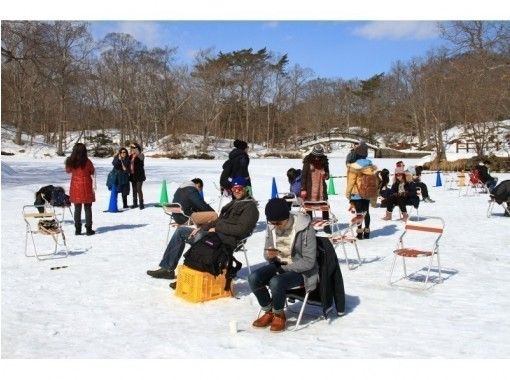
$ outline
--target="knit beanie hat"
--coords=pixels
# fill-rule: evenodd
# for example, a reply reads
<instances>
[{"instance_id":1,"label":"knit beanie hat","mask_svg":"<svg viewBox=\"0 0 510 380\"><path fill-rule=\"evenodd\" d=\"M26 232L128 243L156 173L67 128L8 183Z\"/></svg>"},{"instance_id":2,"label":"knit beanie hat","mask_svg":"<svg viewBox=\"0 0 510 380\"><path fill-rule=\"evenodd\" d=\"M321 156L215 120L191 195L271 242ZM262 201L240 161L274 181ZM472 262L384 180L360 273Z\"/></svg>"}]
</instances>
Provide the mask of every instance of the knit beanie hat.
<instances>
[{"instance_id":1,"label":"knit beanie hat","mask_svg":"<svg viewBox=\"0 0 510 380\"><path fill-rule=\"evenodd\" d=\"M269 200L265 208L265 214L268 221L282 221L288 219L290 215L289 207L287 201L282 198L274 198Z\"/></svg>"},{"instance_id":2,"label":"knit beanie hat","mask_svg":"<svg viewBox=\"0 0 510 380\"><path fill-rule=\"evenodd\" d=\"M248 146L247 142L246 142L242 140L236 139L233 144L234 146L235 147L241 150L245 150Z\"/></svg>"},{"instance_id":3,"label":"knit beanie hat","mask_svg":"<svg viewBox=\"0 0 510 380\"><path fill-rule=\"evenodd\" d=\"M324 154L324 149L322 145L320 144L318 144L314 146L312 151L311 154L318 156L323 156Z\"/></svg>"}]
</instances>

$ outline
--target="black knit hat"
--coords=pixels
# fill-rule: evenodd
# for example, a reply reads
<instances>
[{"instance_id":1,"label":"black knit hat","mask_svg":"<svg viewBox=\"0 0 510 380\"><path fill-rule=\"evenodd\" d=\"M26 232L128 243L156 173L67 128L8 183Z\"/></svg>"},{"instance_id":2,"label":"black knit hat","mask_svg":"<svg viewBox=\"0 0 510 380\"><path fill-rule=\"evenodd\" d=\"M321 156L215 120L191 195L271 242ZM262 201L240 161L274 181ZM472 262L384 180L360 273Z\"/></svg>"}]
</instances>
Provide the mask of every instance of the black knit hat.
<instances>
[{"instance_id":1,"label":"black knit hat","mask_svg":"<svg viewBox=\"0 0 510 380\"><path fill-rule=\"evenodd\" d=\"M354 151L358 157L365 158L367 157L368 153L368 148L365 142L366 141L360 140L359 145L356 147L355 147Z\"/></svg>"},{"instance_id":2,"label":"black knit hat","mask_svg":"<svg viewBox=\"0 0 510 380\"><path fill-rule=\"evenodd\" d=\"M241 150L245 150L248 146L247 142L246 142L242 140L236 139L233 144L234 146L235 147Z\"/></svg>"},{"instance_id":3,"label":"black knit hat","mask_svg":"<svg viewBox=\"0 0 510 380\"><path fill-rule=\"evenodd\" d=\"M282 221L288 219L290 215L289 207L287 201L282 198L274 198L269 200L265 208L265 214L268 221Z\"/></svg>"}]
</instances>

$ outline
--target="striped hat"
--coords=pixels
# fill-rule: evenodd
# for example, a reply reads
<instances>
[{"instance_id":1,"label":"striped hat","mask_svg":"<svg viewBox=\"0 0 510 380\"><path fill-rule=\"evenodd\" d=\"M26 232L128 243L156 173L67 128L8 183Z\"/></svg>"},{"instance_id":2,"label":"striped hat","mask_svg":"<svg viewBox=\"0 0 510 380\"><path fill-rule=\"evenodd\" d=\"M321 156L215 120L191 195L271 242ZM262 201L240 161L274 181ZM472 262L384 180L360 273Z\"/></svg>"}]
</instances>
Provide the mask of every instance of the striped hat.
<instances>
[{"instance_id":1,"label":"striped hat","mask_svg":"<svg viewBox=\"0 0 510 380\"><path fill-rule=\"evenodd\" d=\"M318 156L323 156L324 154L324 149L322 145L320 144L318 144L314 146L312 151L311 154Z\"/></svg>"}]
</instances>

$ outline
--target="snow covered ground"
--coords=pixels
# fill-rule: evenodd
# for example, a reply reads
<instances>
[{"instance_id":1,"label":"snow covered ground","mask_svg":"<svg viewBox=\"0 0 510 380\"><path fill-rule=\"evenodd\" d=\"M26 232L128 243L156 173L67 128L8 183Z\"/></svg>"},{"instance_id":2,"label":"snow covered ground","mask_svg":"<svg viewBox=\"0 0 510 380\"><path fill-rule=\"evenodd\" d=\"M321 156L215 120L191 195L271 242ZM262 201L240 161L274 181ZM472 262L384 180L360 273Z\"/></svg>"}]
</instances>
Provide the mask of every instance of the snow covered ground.
<instances>
[{"instance_id":1,"label":"snow covered ground","mask_svg":"<svg viewBox=\"0 0 510 380\"><path fill-rule=\"evenodd\" d=\"M68 192L69 178L63 168L63 158L31 159L16 156L2 159L1 267L2 285L2 358L282 358L376 359L391 358L508 358L510 353L510 322L508 318L510 283L510 218L502 217L503 209L496 205L492 219L486 217L488 195L460 197L456 191L433 187L436 182L436 174L423 175L435 203L420 204L420 215L442 216L446 223L446 232L441 240L440 252L445 281L425 291L389 287L387 283L394 248L403 225L400 221L383 222L384 208L372 209L371 239L358 242L364 265L354 270L348 270L339 247L338 252L346 290L347 312L345 316L311 324L297 332L271 333L249 327L260 309L246 282L247 271L244 266L235 285L237 298L226 298L195 305L176 297L167 280L155 279L146 275L145 270L157 268L164 249L168 218L156 204L159 200L162 180L167 179L169 198L181 182L199 175L205 182L205 199L216 207L219 199L213 183L218 181L222 161L146 159L147 180L144 184L146 210L131 209L118 213L106 213L110 194L105 186L107 174L111 168L111 159L93 159L97 172L98 187L93 208L95 236L75 236L72 221L67 217L64 226L71 253L68 258L40 262L23 254L25 229L21 213L23 205L33 203L33 193L43 185L62 185ZM262 252L265 225L264 206L271 193L271 180L275 176L279 192L288 190L285 173L289 167L301 167L300 160L280 159L253 159L250 165L255 198L259 200L260 220L247 244L250 263L256 267L263 262ZM344 227L347 221L347 200L343 195L346 178L335 178L336 195L329 197L333 210ZM330 158L331 174L338 176L345 175L344 158ZM394 170L396 159L374 159L374 164ZM229 333L229 322L236 320L240 331L236 334ZM510 173L498 173L499 180L510 179ZM420 161L410 159L405 161L409 165ZM320 312L312 307L309 311L315 315ZM49 270L56 266L68 266L58 270ZM312 316L305 316L305 323L311 320Z\"/></svg>"}]
</instances>

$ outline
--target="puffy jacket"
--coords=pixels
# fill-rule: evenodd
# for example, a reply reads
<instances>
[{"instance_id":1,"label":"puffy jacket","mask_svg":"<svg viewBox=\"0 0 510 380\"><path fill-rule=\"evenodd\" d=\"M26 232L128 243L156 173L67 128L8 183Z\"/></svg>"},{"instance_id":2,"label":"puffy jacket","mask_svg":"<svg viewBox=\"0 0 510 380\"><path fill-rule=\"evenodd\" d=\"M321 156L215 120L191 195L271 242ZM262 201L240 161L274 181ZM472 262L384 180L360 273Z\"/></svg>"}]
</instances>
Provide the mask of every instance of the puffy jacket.
<instances>
[{"instance_id":1,"label":"puffy jacket","mask_svg":"<svg viewBox=\"0 0 510 380\"><path fill-rule=\"evenodd\" d=\"M375 165L373 165L371 160L364 158L366 159L359 159L353 163L347 164L347 174L346 197L350 200L364 199L359 195L359 191L357 186L358 182L363 175L375 175L377 168Z\"/></svg>"},{"instance_id":2,"label":"puffy jacket","mask_svg":"<svg viewBox=\"0 0 510 380\"><path fill-rule=\"evenodd\" d=\"M71 202L77 204L86 204L95 202L95 195L92 184L92 176L95 171L95 169L90 159L87 159L85 166L76 168L66 167L66 172L71 173L70 193L69 193Z\"/></svg>"}]
</instances>

